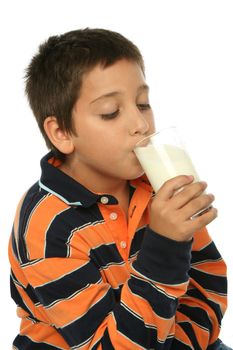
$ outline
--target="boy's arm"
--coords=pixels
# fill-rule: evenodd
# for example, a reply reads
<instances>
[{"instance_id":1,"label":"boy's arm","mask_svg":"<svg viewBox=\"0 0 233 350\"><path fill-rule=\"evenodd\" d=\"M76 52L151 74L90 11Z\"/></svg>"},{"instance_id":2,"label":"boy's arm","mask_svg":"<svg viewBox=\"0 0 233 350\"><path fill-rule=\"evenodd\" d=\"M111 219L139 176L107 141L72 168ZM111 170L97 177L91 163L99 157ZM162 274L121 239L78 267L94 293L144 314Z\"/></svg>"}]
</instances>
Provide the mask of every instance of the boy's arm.
<instances>
[{"instance_id":1,"label":"boy's arm","mask_svg":"<svg viewBox=\"0 0 233 350\"><path fill-rule=\"evenodd\" d=\"M189 272L190 279L188 289L185 295L179 299L179 305L177 313L177 322L180 328L188 334L193 344L200 343L205 338L209 339L210 344L214 343L218 337L220 331L221 321L226 310L227 304L227 289L226 266L214 243L208 233L207 228L203 229L195 233L192 250L191 268Z\"/></svg>"},{"instance_id":2,"label":"boy's arm","mask_svg":"<svg viewBox=\"0 0 233 350\"><path fill-rule=\"evenodd\" d=\"M137 271L144 275L152 272L151 266L157 266L159 271L153 270L153 278L157 280L156 286L162 288L165 293L174 294L175 290L181 285L177 284L181 276L186 272L190 277L187 286L187 292L182 295L182 289L177 301L177 309L175 313L175 321L173 325L173 336L170 349L207 349L208 346L216 341L218 337L222 318L226 308L227 299L226 298L227 289L226 276L226 266L214 244L207 232L206 228L195 233L192 249L192 254L190 270L188 268L188 255L184 260L185 254L189 251L188 243L171 241L165 237L159 236L151 230L147 232L142 249L139 254L138 260L134 264ZM162 238L165 242L162 246ZM169 306L164 304L165 309ZM143 253L147 250L145 257Z\"/></svg>"},{"instance_id":3,"label":"boy's arm","mask_svg":"<svg viewBox=\"0 0 233 350\"><path fill-rule=\"evenodd\" d=\"M181 343L185 343L193 346L198 349L204 349L216 340L218 336L221 320L226 307L226 267L220 256L205 227L209 223L216 217L216 209L211 207L209 211L194 219L190 220L193 215L203 209L210 206L214 199L214 197L203 192L208 184L200 182L191 184L193 177L179 176L166 182L153 201L151 207L151 215L150 226L155 232L159 232L164 238L182 242L194 240L191 265L190 271L187 271L190 277L188 289L184 296L179 298L179 305L177 309L175 338L181 337ZM172 341L175 347L176 340ZM177 193L181 187L182 191Z\"/></svg>"}]
</instances>

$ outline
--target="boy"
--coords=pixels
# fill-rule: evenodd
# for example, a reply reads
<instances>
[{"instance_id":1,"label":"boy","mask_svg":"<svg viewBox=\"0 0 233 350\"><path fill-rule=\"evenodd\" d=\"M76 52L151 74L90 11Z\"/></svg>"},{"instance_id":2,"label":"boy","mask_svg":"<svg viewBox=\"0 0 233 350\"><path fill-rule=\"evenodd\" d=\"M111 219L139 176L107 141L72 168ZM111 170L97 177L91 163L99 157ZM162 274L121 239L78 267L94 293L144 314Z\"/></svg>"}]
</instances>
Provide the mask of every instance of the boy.
<instances>
[{"instance_id":1,"label":"boy","mask_svg":"<svg viewBox=\"0 0 233 350\"><path fill-rule=\"evenodd\" d=\"M20 333L14 341L14 348L19 350L86 349L212 349L217 348L221 320L226 308L226 267L207 231L205 226L217 217L215 207L194 220L189 220L192 215L211 204L214 199L213 195L203 193L207 186L204 182L193 183L192 176L179 176L165 183L155 196L133 151L135 145L139 140L155 131L152 111L150 106L142 56L135 45L119 34L111 31L87 28L52 37L42 45L27 69L26 92L41 131L51 152L41 160L42 174L40 180L29 189L20 202L17 210L10 242L9 253L12 268L11 285L12 296L18 306L18 316L22 318ZM173 197L174 192L181 187L185 188Z\"/></svg>"}]
</instances>

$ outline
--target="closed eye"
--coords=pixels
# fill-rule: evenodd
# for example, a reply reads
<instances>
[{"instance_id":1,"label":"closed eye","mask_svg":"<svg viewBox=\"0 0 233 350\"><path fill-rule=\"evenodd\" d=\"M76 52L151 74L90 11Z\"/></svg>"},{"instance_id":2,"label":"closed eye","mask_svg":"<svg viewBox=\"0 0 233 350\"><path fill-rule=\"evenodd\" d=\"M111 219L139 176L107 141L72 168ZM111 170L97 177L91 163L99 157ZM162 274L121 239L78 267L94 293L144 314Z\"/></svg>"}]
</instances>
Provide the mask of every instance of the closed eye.
<instances>
[{"instance_id":1,"label":"closed eye","mask_svg":"<svg viewBox=\"0 0 233 350\"><path fill-rule=\"evenodd\" d=\"M152 109L151 108L150 104L137 104L138 108L143 111L146 110Z\"/></svg>"},{"instance_id":2,"label":"closed eye","mask_svg":"<svg viewBox=\"0 0 233 350\"><path fill-rule=\"evenodd\" d=\"M106 120L110 119L114 119L119 113L119 109L113 112L114 113L105 114L101 114L102 119L108 119Z\"/></svg>"},{"instance_id":3,"label":"closed eye","mask_svg":"<svg viewBox=\"0 0 233 350\"><path fill-rule=\"evenodd\" d=\"M117 110L112 113L104 114L102 114L100 115L102 119L106 120L110 120L116 118L120 112L118 108ZM151 109L151 108L150 104L137 104L137 106L141 111L145 111Z\"/></svg>"}]
</instances>

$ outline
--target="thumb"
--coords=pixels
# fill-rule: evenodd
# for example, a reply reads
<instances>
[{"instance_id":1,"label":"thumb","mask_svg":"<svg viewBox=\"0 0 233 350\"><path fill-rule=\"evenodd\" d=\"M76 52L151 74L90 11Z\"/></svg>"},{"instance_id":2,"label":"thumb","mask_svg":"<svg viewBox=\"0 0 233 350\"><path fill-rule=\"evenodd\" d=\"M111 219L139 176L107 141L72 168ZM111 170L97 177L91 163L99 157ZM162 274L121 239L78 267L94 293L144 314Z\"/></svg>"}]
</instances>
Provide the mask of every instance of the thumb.
<instances>
[{"instance_id":1,"label":"thumb","mask_svg":"<svg viewBox=\"0 0 233 350\"><path fill-rule=\"evenodd\" d=\"M180 175L170 179L163 184L159 190L156 195L156 197L162 199L160 200L165 200L165 201L169 199L174 195L176 191L180 190L184 186L189 184L193 182L194 178L192 175Z\"/></svg>"}]
</instances>

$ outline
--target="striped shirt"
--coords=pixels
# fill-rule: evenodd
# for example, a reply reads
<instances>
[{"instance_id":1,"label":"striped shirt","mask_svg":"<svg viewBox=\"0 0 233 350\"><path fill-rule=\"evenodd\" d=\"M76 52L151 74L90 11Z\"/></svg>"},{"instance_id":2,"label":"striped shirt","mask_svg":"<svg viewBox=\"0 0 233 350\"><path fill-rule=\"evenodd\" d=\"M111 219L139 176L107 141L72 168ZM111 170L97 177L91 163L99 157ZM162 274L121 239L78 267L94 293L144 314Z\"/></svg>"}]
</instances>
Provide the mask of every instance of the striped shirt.
<instances>
[{"instance_id":1,"label":"striped shirt","mask_svg":"<svg viewBox=\"0 0 233 350\"><path fill-rule=\"evenodd\" d=\"M152 188L144 177L130 181L130 202L127 219L116 198L108 194L91 192L59 169L59 161L50 153L41 160L42 173L41 179L28 190L18 205L9 246L9 255L11 266L11 295L17 305L17 313L21 320L20 332L15 338L13 348L21 350L89 349L103 350L156 349L160 350L175 349L205 349L217 340L223 315L226 309L226 267L216 247L205 228L195 234L192 242L177 242L161 236L149 228L149 211L148 206L153 194Z\"/></svg>"}]
</instances>

